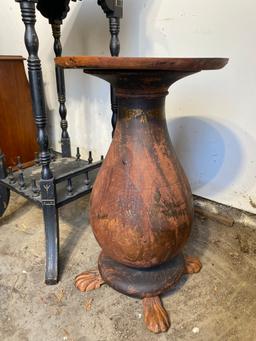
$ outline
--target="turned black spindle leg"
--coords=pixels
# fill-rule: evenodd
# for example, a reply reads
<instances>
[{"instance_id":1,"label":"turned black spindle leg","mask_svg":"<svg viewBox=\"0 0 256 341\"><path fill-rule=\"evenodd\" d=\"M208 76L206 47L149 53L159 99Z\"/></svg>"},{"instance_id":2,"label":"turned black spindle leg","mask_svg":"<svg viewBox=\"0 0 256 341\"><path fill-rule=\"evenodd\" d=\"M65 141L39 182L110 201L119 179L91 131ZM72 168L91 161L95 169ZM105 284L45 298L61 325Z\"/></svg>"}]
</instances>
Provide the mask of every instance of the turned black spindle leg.
<instances>
[{"instance_id":1,"label":"turned black spindle leg","mask_svg":"<svg viewBox=\"0 0 256 341\"><path fill-rule=\"evenodd\" d=\"M40 149L40 161L42 168L40 185L42 206L45 224L46 246L46 271L45 278L46 284L55 284L58 280L58 266L59 244L59 232L58 211L56 207L56 191L54 179L50 166L51 157L48 146L48 137L46 129L46 124L47 122L45 104L42 75L41 64L38 54L39 43L35 27L36 20L35 7L37 0L15 0L20 3L22 18L25 25L25 43L29 55L28 60L28 71L32 98L33 110L38 133L38 142Z\"/></svg>"},{"instance_id":2,"label":"turned black spindle leg","mask_svg":"<svg viewBox=\"0 0 256 341\"><path fill-rule=\"evenodd\" d=\"M73 189L72 178L68 178L67 181L67 185L66 190L67 188L67 194L68 196L72 196L73 194Z\"/></svg>"},{"instance_id":3,"label":"turned black spindle leg","mask_svg":"<svg viewBox=\"0 0 256 341\"><path fill-rule=\"evenodd\" d=\"M120 20L123 16L123 0L98 0L98 5L101 6L106 15L109 20L109 28L111 36L110 44L110 48L111 56L118 57L120 52L120 43L119 39L120 25ZM113 129L112 136L113 136L115 131L118 113L118 101L115 93L115 89L111 86L111 101L112 117L111 121Z\"/></svg>"},{"instance_id":4,"label":"turned black spindle leg","mask_svg":"<svg viewBox=\"0 0 256 341\"><path fill-rule=\"evenodd\" d=\"M77 147L76 160L76 161L80 161L81 158L80 149L81 148Z\"/></svg>"},{"instance_id":5,"label":"turned black spindle leg","mask_svg":"<svg viewBox=\"0 0 256 341\"><path fill-rule=\"evenodd\" d=\"M16 182L16 180L14 176L12 167L9 167L8 170L8 176L9 184L15 184Z\"/></svg>"},{"instance_id":6,"label":"turned black spindle leg","mask_svg":"<svg viewBox=\"0 0 256 341\"><path fill-rule=\"evenodd\" d=\"M20 191L22 191L26 189L26 186L24 178L24 173L22 172L20 172L18 176L18 180L19 186Z\"/></svg>"},{"instance_id":7,"label":"turned black spindle leg","mask_svg":"<svg viewBox=\"0 0 256 341\"><path fill-rule=\"evenodd\" d=\"M64 70L57 66L56 67L56 80L58 97L59 105L59 113L61 117L61 128L62 130L61 139L62 157L71 157L71 153L70 138L68 132L68 123L66 119L67 113L66 104L65 106L66 100L65 81ZM54 40L54 50L56 57L62 56L62 47L60 39L61 37L61 21L55 21L51 23Z\"/></svg>"},{"instance_id":8,"label":"turned black spindle leg","mask_svg":"<svg viewBox=\"0 0 256 341\"><path fill-rule=\"evenodd\" d=\"M90 187L91 182L90 181L89 174L87 171L85 174L85 183L84 181L86 189L89 189Z\"/></svg>"},{"instance_id":9,"label":"turned black spindle leg","mask_svg":"<svg viewBox=\"0 0 256 341\"><path fill-rule=\"evenodd\" d=\"M33 193L33 197L38 197L40 195L40 191L37 185L36 180L37 179L32 178L31 183L31 188Z\"/></svg>"},{"instance_id":10,"label":"turned black spindle leg","mask_svg":"<svg viewBox=\"0 0 256 341\"><path fill-rule=\"evenodd\" d=\"M88 163L91 164L93 163L92 151L89 151L88 159Z\"/></svg>"},{"instance_id":11,"label":"turned black spindle leg","mask_svg":"<svg viewBox=\"0 0 256 341\"><path fill-rule=\"evenodd\" d=\"M21 161L21 157L19 156L17 156L17 164L16 165L19 170L22 170L23 169L23 165Z\"/></svg>"},{"instance_id":12,"label":"turned black spindle leg","mask_svg":"<svg viewBox=\"0 0 256 341\"><path fill-rule=\"evenodd\" d=\"M110 47L111 56L113 56L118 57L120 52L120 43L118 35L119 35L120 29L120 18L110 17L109 20L109 24L111 36ZM111 85L111 100L112 118L111 122L113 127L112 136L113 137L115 130L117 121L118 111L118 101L115 93L115 89Z\"/></svg>"},{"instance_id":13,"label":"turned black spindle leg","mask_svg":"<svg viewBox=\"0 0 256 341\"><path fill-rule=\"evenodd\" d=\"M10 193L9 189L8 189L0 184L0 217L3 215L8 205L9 201ZM4 155L0 148L0 179L5 179L7 175L7 171L6 171Z\"/></svg>"}]
</instances>

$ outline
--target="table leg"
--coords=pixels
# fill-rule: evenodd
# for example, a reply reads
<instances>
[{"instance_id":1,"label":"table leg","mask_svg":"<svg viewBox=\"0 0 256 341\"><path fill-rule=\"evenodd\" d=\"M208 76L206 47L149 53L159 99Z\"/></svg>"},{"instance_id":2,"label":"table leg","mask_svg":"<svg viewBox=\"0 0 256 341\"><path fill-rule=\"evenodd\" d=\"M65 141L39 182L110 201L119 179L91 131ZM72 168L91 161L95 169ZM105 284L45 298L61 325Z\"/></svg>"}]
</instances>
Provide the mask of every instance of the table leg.
<instances>
[{"instance_id":1,"label":"table leg","mask_svg":"<svg viewBox=\"0 0 256 341\"><path fill-rule=\"evenodd\" d=\"M0 217L3 215L7 208L9 201L10 194L10 190L8 189L4 186L0 184ZM0 179L2 179L6 178L7 174L4 159L4 155L0 148Z\"/></svg>"},{"instance_id":2,"label":"table leg","mask_svg":"<svg viewBox=\"0 0 256 341\"><path fill-rule=\"evenodd\" d=\"M61 135L61 139L62 157L71 157L71 153L70 138L68 132L68 123L66 117L67 117L66 100L65 79L64 70L57 66L55 68L57 89L59 105L59 112L61 119L61 127L62 131ZM51 24L52 28L52 31L54 39L54 49L56 57L62 56L62 47L60 39L61 37L61 23L57 21Z\"/></svg>"},{"instance_id":3,"label":"table leg","mask_svg":"<svg viewBox=\"0 0 256 341\"><path fill-rule=\"evenodd\" d=\"M58 210L56 206L56 189L53 180L41 180L40 184L42 201L42 205L44 220L45 227L46 253L46 262L45 279L45 283L49 285L53 285L58 282L59 264L59 223Z\"/></svg>"},{"instance_id":4,"label":"table leg","mask_svg":"<svg viewBox=\"0 0 256 341\"><path fill-rule=\"evenodd\" d=\"M58 212L56 205L56 193L53 174L50 168L51 156L49 149L49 145L46 124L47 126L46 108L45 103L42 72L41 67L41 62L38 55L39 43L38 37L35 28L36 18L35 5L38 0L15 0L20 3L22 18L25 25L25 43L28 53L28 70L35 121L37 129L37 138L40 149L40 162L42 166L40 188L41 186L41 193L43 213L44 214L46 243L46 284L53 284L57 283L58 277L58 261L59 235Z\"/></svg>"},{"instance_id":5,"label":"table leg","mask_svg":"<svg viewBox=\"0 0 256 341\"><path fill-rule=\"evenodd\" d=\"M115 17L110 17L109 20L109 25L111 36L110 46L111 56L113 56L118 57L120 52L120 43L118 35L119 35L120 29L120 19ZM118 113L118 100L115 91L114 87L111 85L111 101L112 117L111 121L113 129L112 134L113 137L115 130L117 121Z\"/></svg>"}]
</instances>

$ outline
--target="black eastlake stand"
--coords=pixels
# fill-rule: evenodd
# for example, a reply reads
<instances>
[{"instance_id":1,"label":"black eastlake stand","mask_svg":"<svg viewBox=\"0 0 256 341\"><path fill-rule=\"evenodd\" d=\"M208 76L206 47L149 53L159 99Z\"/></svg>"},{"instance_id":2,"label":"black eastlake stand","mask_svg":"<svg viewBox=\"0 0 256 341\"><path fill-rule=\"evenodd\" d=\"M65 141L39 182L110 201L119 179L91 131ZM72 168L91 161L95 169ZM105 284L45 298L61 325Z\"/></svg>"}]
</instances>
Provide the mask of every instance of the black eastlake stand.
<instances>
[{"instance_id":1,"label":"black eastlake stand","mask_svg":"<svg viewBox=\"0 0 256 341\"><path fill-rule=\"evenodd\" d=\"M7 171L4 162L4 156L0 149L0 217L4 214L9 202L10 190L14 191L41 207L43 212L45 227L46 253L45 283L51 285L58 283L59 265L59 224L58 209L63 206L91 192L93 183L98 170L102 163L103 157L98 162L94 162L90 151L88 160L82 160L78 147L76 157L71 157L70 138L68 133L67 112L65 104L65 81L63 68L56 67L56 79L62 132L61 139L62 152L60 156L49 148L48 137L46 127L47 122L41 65L38 55L39 41L35 28L36 18L36 5L41 14L48 19L51 25L54 39L54 50L56 56L62 56L61 35L61 26L69 11L70 0L60 0L56 1L46 0L16 0L20 5L22 19L25 25L25 43L28 53L28 72L31 91L34 116L37 129L37 138L40 150L39 156L36 156L34 166L24 169L19 156L16 171L11 169ZM110 50L112 56L119 56L120 46L118 37L123 10L123 0L98 0L98 4L102 8L109 20L111 37ZM113 130L114 132L118 109L114 88L111 87L112 119Z\"/></svg>"}]
</instances>

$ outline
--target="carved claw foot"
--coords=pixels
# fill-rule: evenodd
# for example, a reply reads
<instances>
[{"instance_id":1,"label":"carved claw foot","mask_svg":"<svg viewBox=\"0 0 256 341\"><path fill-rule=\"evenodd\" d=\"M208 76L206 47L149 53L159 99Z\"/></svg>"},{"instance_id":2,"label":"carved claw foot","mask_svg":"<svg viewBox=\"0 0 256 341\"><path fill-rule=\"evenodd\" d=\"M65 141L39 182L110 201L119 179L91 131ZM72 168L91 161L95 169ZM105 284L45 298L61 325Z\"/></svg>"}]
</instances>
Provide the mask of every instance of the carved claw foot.
<instances>
[{"instance_id":1,"label":"carved claw foot","mask_svg":"<svg viewBox=\"0 0 256 341\"><path fill-rule=\"evenodd\" d=\"M148 298L144 298L143 300L144 316L144 321L147 327L151 332L156 333L166 332L169 328L170 327L170 323L168 314L163 306L159 296L155 296L157 297Z\"/></svg>"},{"instance_id":2,"label":"carved claw foot","mask_svg":"<svg viewBox=\"0 0 256 341\"><path fill-rule=\"evenodd\" d=\"M200 272L202 265L199 259L195 257L187 256L185 258L185 265L184 274L191 274Z\"/></svg>"},{"instance_id":3,"label":"carved claw foot","mask_svg":"<svg viewBox=\"0 0 256 341\"><path fill-rule=\"evenodd\" d=\"M82 292L86 292L94 290L100 288L105 282L102 278L98 270L92 270L80 274L76 277L75 282L75 284L76 288Z\"/></svg>"}]
</instances>

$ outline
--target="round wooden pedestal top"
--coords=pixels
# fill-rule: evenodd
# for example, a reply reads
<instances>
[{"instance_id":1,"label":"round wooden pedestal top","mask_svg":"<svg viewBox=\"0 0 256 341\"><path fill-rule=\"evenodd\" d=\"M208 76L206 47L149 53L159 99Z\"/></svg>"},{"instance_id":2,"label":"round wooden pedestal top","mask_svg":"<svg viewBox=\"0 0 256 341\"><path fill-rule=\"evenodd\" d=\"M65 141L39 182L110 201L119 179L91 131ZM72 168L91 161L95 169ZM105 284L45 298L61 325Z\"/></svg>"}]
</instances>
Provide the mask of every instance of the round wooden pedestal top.
<instances>
[{"instance_id":1,"label":"round wooden pedestal top","mask_svg":"<svg viewBox=\"0 0 256 341\"><path fill-rule=\"evenodd\" d=\"M55 58L55 63L62 68L72 68L92 69L125 70L139 70L172 71L176 71L197 72L203 70L214 70L223 68L228 62L228 58L152 58L114 57L92 56L66 56Z\"/></svg>"}]
</instances>

